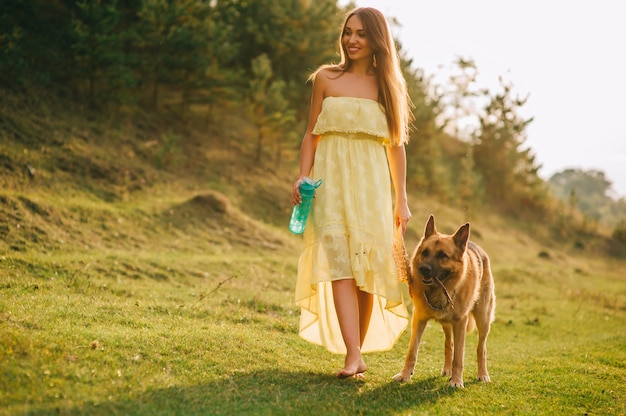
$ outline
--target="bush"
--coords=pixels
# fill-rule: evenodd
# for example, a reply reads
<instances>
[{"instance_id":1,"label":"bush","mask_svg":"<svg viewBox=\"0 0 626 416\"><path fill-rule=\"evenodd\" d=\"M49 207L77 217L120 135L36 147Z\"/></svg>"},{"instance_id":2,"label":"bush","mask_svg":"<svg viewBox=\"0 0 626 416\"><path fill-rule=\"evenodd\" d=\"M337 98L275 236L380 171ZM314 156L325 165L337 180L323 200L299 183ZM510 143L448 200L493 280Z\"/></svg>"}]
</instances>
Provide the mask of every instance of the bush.
<instances>
[{"instance_id":1,"label":"bush","mask_svg":"<svg viewBox=\"0 0 626 416\"><path fill-rule=\"evenodd\" d=\"M622 219L616 226L613 232L612 237L614 241L624 244L626 244L626 221Z\"/></svg>"}]
</instances>

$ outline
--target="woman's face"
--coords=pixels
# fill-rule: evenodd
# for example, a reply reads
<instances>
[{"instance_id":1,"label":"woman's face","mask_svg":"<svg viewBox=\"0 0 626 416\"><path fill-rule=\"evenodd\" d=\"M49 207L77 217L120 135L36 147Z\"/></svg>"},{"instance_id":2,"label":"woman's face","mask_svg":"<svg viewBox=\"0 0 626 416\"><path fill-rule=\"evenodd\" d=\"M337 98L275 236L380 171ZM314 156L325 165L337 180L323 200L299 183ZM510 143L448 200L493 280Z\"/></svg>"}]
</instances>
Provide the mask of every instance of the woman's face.
<instances>
[{"instance_id":1,"label":"woman's face","mask_svg":"<svg viewBox=\"0 0 626 416\"><path fill-rule=\"evenodd\" d=\"M367 37L360 18L356 15L353 15L347 20L344 31L342 35L342 44L344 49L350 60L356 61L364 59L371 60L373 52Z\"/></svg>"}]
</instances>

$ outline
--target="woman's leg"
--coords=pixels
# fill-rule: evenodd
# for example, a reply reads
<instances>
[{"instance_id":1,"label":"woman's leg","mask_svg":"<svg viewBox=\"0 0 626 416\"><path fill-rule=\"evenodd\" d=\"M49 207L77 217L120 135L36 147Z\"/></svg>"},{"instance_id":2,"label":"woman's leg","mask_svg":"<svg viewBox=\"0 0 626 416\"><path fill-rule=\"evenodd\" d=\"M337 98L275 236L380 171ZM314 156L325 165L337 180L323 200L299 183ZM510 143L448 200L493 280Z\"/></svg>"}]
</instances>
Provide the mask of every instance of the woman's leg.
<instances>
[{"instance_id":1,"label":"woman's leg","mask_svg":"<svg viewBox=\"0 0 626 416\"><path fill-rule=\"evenodd\" d=\"M334 303L342 335L347 351L344 368L336 375L340 378L345 378L366 371L367 367L361 356L360 345L361 347L359 297L354 279L345 279L332 282L333 294Z\"/></svg>"},{"instance_id":2,"label":"woman's leg","mask_svg":"<svg viewBox=\"0 0 626 416\"><path fill-rule=\"evenodd\" d=\"M359 316L360 340L360 346L362 347L366 335L368 330L372 312L373 306L373 294L357 289Z\"/></svg>"}]
</instances>

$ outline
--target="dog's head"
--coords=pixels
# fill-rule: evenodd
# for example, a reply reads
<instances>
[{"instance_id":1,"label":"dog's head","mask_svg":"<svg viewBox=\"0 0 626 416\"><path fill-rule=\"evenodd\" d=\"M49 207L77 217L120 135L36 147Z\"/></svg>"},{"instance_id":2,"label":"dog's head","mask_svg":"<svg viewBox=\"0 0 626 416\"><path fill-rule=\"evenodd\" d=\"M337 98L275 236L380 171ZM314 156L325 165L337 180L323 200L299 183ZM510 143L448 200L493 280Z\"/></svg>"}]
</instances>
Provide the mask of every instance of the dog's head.
<instances>
[{"instance_id":1,"label":"dog's head","mask_svg":"<svg viewBox=\"0 0 626 416\"><path fill-rule=\"evenodd\" d=\"M443 282L448 278L462 275L462 271L465 266L464 256L466 251L470 233L470 228L469 223L464 224L458 229L454 235L447 235L439 233L436 229L435 224L435 219L432 214L428 220L425 227L424 234L415 251L411 261L411 268L413 280L420 280L425 285L432 285L436 278Z\"/></svg>"}]
</instances>

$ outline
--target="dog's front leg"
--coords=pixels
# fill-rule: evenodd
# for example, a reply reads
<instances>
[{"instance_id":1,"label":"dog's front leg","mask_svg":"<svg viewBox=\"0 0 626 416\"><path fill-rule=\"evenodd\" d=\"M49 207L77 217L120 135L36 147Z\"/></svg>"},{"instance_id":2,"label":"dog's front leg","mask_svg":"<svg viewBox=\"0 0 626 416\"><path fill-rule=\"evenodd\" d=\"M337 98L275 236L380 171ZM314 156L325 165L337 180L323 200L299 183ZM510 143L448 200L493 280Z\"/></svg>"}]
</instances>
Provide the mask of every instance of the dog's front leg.
<instances>
[{"instance_id":1,"label":"dog's front leg","mask_svg":"<svg viewBox=\"0 0 626 416\"><path fill-rule=\"evenodd\" d=\"M450 386L463 388L464 386L463 380L464 358L464 354L465 340L467 328L467 317L464 317L453 322L452 324L454 337L454 356L452 366L452 376L450 382Z\"/></svg>"},{"instance_id":2,"label":"dog's front leg","mask_svg":"<svg viewBox=\"0 0 626 416\"><path fill-rule=\"evenodd\" d=\"M417 359L419 345L428 321L426 320L418 320L414 311L412 318L412 324L410 342L404 366L401 372L392 377L394 381L405 382L411 379Z\"/></svg>"}]
</instances>

